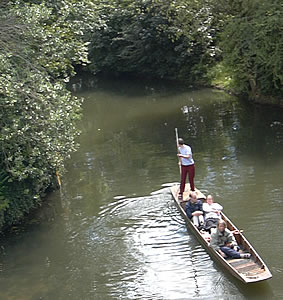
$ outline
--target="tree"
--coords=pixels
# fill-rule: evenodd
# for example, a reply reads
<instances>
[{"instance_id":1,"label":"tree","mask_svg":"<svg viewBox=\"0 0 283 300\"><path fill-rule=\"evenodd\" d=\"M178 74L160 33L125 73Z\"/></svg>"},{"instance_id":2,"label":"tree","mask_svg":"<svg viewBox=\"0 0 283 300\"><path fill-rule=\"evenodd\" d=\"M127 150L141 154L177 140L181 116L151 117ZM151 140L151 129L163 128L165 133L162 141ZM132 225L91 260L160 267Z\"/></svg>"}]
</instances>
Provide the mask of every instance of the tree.
<instances>
[{"instance_id":1,"label":"tree","mask_svg":"<svg viewBox=\"0 0 283 300\"><path fill-rule=\"evenodd\" d=\"M100 17L103 21L100 28L89 35L90 47L91 71L122 72L128 72L144 74L156 77L186 80L190 81L201 80L207 69L213 62L217 53L214 40L215 30L212 25L214 21L210 6L204 1L186 1L182 0L168 1L149 0L145 1L124 1L107 1L101 8L99 12Z\"/></svg>"},{"instance_id":2,"label":"tree","mask_svg":"<svg viewBox=\"0 0 283 300\"><path fill-rule=\"evenodd\" d=\"M68 6L68 1L58 1L57 5L61 4L60 11L56 11L55 7L47 6L44 2L40 4L31 4L18 1L0 8L0 127L0 163L3 174L1 176L6 179L0 182L1 187L5 186L5 190L0 188L0 215L0 226L16 223L32 208L41 203L40 197L54 181L56 171L62 172L64 165L64 161L77 147L75 139L78 134L76 122L80 117L81 100L71 95L66 86L70 76L75 74L74 69L74 64L84 64L88 62L87 55L88 50L87 45L83 40L83 33L80 21L76 22L74 11L80 10L81 4L74 6Z\"/></svg>"},{"instance_id":3,"label":"tree","mask_svg":"<svg viewBox=\"0 0 283 300\"><path fill-rule=\"evenodd\" d=\"M283 88L283 75L282 71L283 63L283 37L282 33L283 25L283 7L281 1L275 0L270 1L249 1L241 2L241 8L236 11L232 17L228 19L227 25L222 33L222 38L221 47L223 50L224 62L229 69L236 82L236 89L250 94L251 98L255 99L264 96L271 96L278 97L282 96Z\"/></svg>"}]
</instances>

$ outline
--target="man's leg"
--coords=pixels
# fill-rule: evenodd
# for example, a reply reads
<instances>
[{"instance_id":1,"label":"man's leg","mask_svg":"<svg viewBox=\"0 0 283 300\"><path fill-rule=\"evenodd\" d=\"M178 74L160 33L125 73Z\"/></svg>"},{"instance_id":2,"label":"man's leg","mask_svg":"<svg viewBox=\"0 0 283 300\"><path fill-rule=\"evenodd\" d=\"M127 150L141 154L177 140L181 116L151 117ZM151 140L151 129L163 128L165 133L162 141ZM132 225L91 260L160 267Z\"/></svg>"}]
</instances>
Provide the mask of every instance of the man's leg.
<instances>
[{"instance_id":1,"label":"man's leg","mask_svg":"<svg viewBox=\"0 0 283 300\"><path fill-rule=\"evenodd\" d=\"M197 216L193 216L192 219L193 223L197 228L199 225L199 217Z\"/></svg>"},{"instance_id":2,"label":"man's leg","mask_svg":"<svg viewBox=\"0 0 283 300\"><path fill-rule=\"evenodd\" d=\"M179 194L183 195L183 194L185 187L186 180L187 174L187 167L185 166L181 166L181 179L180 190Z\"/></svg>"},{"instance_id":3,"label":"man's leg","mask_svg":"<svg viewBox=\"0 0 283 300\"><path fill-rule=\"evenodd\" d=\"M229 247L220 247L220 250L225 253L228 257L236 258L240 258L240 253Z\"/></svg>"},{"instance_id":4,"label":"man's leg","mask_svg":"<svg viewBox=\"0 0 283 300\"><path fill-rule=\"evenodd\" d=\"M195 168L194 164L189 166L188 165L189 179L190 187L193 192L195 188L194 185L194 180L195 172Z\"/></svg>"},{"instance_id":5,"label":"man's leg","mask_svg":"<svg viewBox=\"0 0 283 300\"><path fill-rule=\"evenodd\" d=\"M199 218L199 222L201 225L204 224L204 219L203 215L200 215Z\"/></svg>"}]
</instances>

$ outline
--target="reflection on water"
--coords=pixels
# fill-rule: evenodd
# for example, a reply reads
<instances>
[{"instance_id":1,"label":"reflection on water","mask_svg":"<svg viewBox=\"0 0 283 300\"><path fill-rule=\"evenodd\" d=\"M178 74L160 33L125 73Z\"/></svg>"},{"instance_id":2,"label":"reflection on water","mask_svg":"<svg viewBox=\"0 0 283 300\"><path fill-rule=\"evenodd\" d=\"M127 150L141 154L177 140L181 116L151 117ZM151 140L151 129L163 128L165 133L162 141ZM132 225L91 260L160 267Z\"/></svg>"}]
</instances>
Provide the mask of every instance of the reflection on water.
<instances>
[{"instance_id":1,"label":"reflection on water","mask_svg":"<svg viewBox=\"0 0 283 300\"><path fill-rule=\"evenodd\" d=\"M80 150L72 156L68 164L68 172L64 175L62 191L51 194L45 206L38 211L37 222L28 226L23 232L2 239L0 251L0 299L189 299L279 299L283 296L282 279L282 236L283 190L282 184L283 174L283 111L272 108L250 106L222 92L208 89L193 91L163 83L91 79L88 88L82 79L76 89L81 88L80 95L85 96L84 117L81 123ZM271 281L249 286L243 285L212 261L193 235L187 231L185 224L174 204L167 186L179 179L176 155L174 127L179 128L179 134L192 146L196 163L196 184L205 193L210 192L224 205L225 213L242 229L269 266L274 276Z\"/></svg>"}]
</instances>

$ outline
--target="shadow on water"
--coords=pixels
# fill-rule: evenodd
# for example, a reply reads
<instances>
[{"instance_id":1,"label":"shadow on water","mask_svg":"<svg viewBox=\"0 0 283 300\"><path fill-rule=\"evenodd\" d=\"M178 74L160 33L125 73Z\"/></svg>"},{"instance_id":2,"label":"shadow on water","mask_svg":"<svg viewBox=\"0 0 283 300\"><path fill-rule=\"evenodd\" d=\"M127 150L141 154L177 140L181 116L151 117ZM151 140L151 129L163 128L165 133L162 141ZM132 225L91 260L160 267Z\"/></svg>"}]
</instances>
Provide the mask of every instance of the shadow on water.
<instances>
[{"instance_id":1,"label":"shadow on water","mask_svg":"<svg viewBox=\"0 0 283 300\"><path fill-rule=\"evenodd\" d=\"M261 300L270 299L276 299L271 287L269 283L270 282L267 282L255 283L247 286L240 282L236 282L238 283L235 283L237 287L241 292L247 299L257 299Z\"/></svg>"}]
</instances>

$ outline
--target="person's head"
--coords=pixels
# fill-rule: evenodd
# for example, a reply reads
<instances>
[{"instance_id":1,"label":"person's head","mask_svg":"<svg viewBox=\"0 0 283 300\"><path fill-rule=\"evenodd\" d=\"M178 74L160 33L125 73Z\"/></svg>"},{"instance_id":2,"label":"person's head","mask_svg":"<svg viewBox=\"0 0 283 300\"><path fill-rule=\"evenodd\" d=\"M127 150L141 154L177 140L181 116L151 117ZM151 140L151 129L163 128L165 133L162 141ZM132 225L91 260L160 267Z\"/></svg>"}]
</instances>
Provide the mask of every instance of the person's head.
<instances>
[{"instance_id":1,"label":"person's head","mask_svg":"<svg viewBox=\"0 0 283 300\"><path fill-rule=\"evenodd\" d=\"M224 232L227 226L226 222L224 220L220 219L219 219L217 223L217 228L220 232Z\"/></svg>"},{"instance_id":2,"label":"person's head","mask_svg":"<svg viewBox=\"0 0 283 300\"><path fill-rule=\"evenodd\" d=\"M206 198L206 201L210 206L213 202L213 196L212 195L208 195Z\"/></svg>"},{"instance_id":3,"label":"person's head","mask_svg":"<svg viewBox=\"0 0 283 300\"><path fill-rule=\"evenodd\" d=\"M197 201L197 194L195 192L191 192L190 197L190 199L192 203L196 203Z\"/></svg>"},{"instance_id":4,"label":"person's head","mask_svg":"<svg viewBox=\"0 0 283 300\"><path fill-rule=\"evenodd\" d=\"M180 146L184 145L184 140L182 138L178 138L178 145Z\"/></svg>"}]
</instances>

